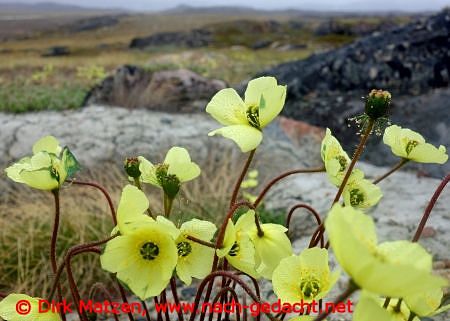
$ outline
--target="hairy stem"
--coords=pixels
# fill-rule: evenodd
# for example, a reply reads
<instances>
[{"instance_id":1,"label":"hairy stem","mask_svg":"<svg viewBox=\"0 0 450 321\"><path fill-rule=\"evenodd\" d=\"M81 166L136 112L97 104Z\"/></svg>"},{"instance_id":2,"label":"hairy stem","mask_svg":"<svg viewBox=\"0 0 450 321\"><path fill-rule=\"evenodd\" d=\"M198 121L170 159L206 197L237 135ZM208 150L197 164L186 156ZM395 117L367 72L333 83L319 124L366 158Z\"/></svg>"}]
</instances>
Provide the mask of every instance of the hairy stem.
<instances>
[{"instance_id":1,"label":"hairy stem","mask_svg":"<svg viewBox=\"0 0 450 321\"><path fill-rule=\"evenodd\" d=\"M322 165L321 167L306 169L301 169L289 171L282 174L276 177L269 182L261 192L253 204L255 208L260 204L264 197L271 188L278 182L287 177L291 175L305 173L316 173L323 172L326 170L325 169Z\"/></svg>"},{"instance_id":2,"label":"hairy stem","mask_svg":"<svg viewBox=\"0 0 450 321\"><path fill-rule=\"evenodd\" d=\"M216 249L216 245L213 243L199 239L193 236L188 235L186 238L192 241L205 246Z\"/></svg>"},{"instance_id":3,"label":"hairy stem","mask_svg":"<svg viewBox=\"0 0 450 321\"><path fill-rule=\"evenodd\" d=\"M314 216L319 227L321 226L322 222L320 216L316 210L310 206L306 204L298 204L294 206L293 206L288 213L286 220L286 227L289 233L290 223L293 215L297 209L303 208L307 210L310 214ZM322 234L321 241L320 239L322 248L323 246L324 240Z\"/></svg>"},{"instance_id":4,"label":"hairy stem","mask_svg":"<svg viewBox=\"0 0 450 321\"><path fill-rule=\"evenodd\" d=\"M407 159L401 159L395 166L391 168L388 172L374 180L373 183L373 184L377 184L389 176L409 162L409 160Z\"/></svg>"},{"instance_id":5,"label":"hairy stem","mask_svg":"<svg viewBox=\"0 0 450 321\"><path fill-rule=\"evenodd\" d=\"M234 187L229 206L231 208L233 207L236 201L239 191L241 185L243 180L244 179L247 172L253 159L256 149L251 151L239 177Z\"/></svg>"}]
</instances>

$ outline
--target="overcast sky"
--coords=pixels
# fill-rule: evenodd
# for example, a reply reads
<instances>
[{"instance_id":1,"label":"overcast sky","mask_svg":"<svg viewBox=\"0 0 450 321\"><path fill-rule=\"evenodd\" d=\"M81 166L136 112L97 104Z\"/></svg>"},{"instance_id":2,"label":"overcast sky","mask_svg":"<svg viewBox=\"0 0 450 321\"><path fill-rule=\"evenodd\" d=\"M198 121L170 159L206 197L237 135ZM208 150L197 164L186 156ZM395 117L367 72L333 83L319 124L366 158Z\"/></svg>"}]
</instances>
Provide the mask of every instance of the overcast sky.
<instances>
[{"instance_id":1,"label":"overcast sky","mask_svg":"<svg viewBox=\"0 0 450 321\"><path fill-rule=\"evenodd\" d=\"M372 10L385 11L395 10L410 11L438 10L446 6L450 6L450 0L249 0L245 1L239 0L47 0L43 1L35 0L0 0L0 3L4 2L23 3L50 2L54 2L64 4L71 4L85 6L106 8L111 7L115 7L142 10L158 10L170 8L182 4L187 4L195 6L234 5L238 5L252 7L260 9L282 9L289 8L318 10L347 11L374 11Z\"/></svg>"}]
</instances>

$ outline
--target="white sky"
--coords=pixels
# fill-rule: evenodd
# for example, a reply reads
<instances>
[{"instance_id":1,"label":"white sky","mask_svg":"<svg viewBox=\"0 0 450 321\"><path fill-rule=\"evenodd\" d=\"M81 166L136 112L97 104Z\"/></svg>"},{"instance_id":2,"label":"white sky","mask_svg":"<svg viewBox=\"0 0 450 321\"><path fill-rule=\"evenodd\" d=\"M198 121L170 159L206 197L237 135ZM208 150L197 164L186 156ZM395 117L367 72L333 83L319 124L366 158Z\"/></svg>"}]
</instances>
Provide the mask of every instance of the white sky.
<instances>
[{"instance_id":1,"label":"white sky","mask_svg":"<svg viewBox=\"0 0 450 321\"><path fill-rule=\"evenodd\" d=\"M130 0L44 0L44 1L65 4L71 4L83 6L106 8L116 7L117 8L125 8L139 10L159 10L174 7L180 4L188 4L194 6L213 6L217 5L228 6L235 5L252 7L260 9L279 9L292 8L310 10L351 11L389 11L393 10L410 11L437 10L441 9L446 6L450 6L450 0L249 0L245 1L239 0ZM17 3L31 3L44 2L37 0L0 0L0 3L10 2Z\"/></svg>"}]
</instances>

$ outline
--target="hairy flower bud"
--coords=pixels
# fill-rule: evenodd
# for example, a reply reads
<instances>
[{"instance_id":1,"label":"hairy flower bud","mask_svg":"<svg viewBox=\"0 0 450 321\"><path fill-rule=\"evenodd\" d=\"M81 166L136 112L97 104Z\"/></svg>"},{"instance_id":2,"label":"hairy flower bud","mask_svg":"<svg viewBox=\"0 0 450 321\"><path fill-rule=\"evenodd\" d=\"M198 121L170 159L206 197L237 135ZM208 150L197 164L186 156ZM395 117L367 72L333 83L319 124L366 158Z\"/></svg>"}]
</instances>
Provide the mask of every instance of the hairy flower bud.
<instances>
[{"instance_id":1,"label":"hairy flower bud","mask_svg":"<svg viewBox=\"0 0 450 321\"><path fill-rule=\"evenodd\" d=\"M369 94L366 100L365 109L365 113L372 119L377 119L381 117L386 117L388 112L391 101L391 95L388 91L378 90L373 89Z\"/></svg>"},{"instance_id":2,"label":"hairy flower bud","mask_svg":"<svg viewBox=\"0 0 450 321\"><path fill-rule=\"evenodd\" d=\"M135 178L139 178L141 175L141 171L140 173L139 166L140 162L139 162L138 158L134 157L130 158L126 158L124 164L124 168L126 172L130 177Z\"/></svg>"}]
</instances>

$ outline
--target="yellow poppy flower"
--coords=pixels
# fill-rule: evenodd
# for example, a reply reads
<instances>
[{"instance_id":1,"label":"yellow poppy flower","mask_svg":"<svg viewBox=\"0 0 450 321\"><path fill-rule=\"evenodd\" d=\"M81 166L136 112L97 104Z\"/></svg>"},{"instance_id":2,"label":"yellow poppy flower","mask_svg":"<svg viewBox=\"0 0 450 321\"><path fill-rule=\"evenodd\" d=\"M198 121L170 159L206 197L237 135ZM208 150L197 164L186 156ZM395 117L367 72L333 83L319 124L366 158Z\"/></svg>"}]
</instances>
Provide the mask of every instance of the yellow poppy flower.
<instances>
[{"instance_id":1,"label":"yellow poppy flower","mask_svg":"<svg viewBox=\"0 0 450 321\"><path fill-rule=\"evenodd\" d=\"M134 294L143 300L160 294L166 287L169 282L178 259L178 252L174 241L177 236L168 231L166 224L156 221L149 221L142 225L139 221L130 225L128 234L118 236L107 243L104 252L101 256L101 265L103 269L112 273L117 273L117 278L126 284ZM139 227L132 226L134 224L138 225Z\"/></svg>"},{"instance_id":2,"label":"yellow poppy flower","mask_svg":"<svg viewBox=\"0 0 450 321\"><path fill-rule=\"evenodd\" d=\"M138 157L139 163L139 169L141 173L140 179L145 183L148 183L163 189L166 194L172 199L175 197L179 190L182 183L192 180L199 176L201 171L198 165L191 161L190 155L186 149L179 147L172 147L168 152L163 163L161 164L154 165L148 160L141 156Z\"/></svg>"},{"instance_id":3,"label":"yellow poppy flower","mask_svg":"<svg viewBox=\"0 0 450 321\"><path fill-rule=\"evenodd\" d=\"M351 174L345 187L344 188L343 195L346 206L351 206L356 208L365 209L373 206L377 204L381 198L382 194L381 189L370 181L364 178L364 173L356 168Z\"/></svg>"},{"instance_id":4,"label":"yellow poppy flower","mask_svg":"<svg viewBox=\"0 0 450 321\"><path fill-rule=\"evenodd\" d=\"M71 176L80 168L78 162L68 148L61 148L57 140L52 136L45 136L34 144L33 149L34 154L30 157L24 157L16 163L5 169L7 176L15 182L22 183L34 188L42 190L51 190L58 189L67 177Z\"/></svg>"},{"instance_id":5,"label":"yellow poppy flower","mask_svg":"<svg viewBox=\"0 0 450 321\"><path fill-rule=\"evenodd\" d=\"M396 319L385 309L384 309L380 303L380 301L375 295L365 291L363 291L358 303L355 308L352 321L401 321ZM407 321L407 319L404 320Z\"/></svg>"},{"instance_id":6,"label":"yellow poppy flower","mask_svg":"<svg viewBox=\"0 0 450 321\"><path fill-rule=\"evenodd\" d=\"M391 147L392 152L397 156L417 162L424 163L434 163L443 164L447 162L448 158L445 147L441 145L438 148L426 142L422 135L409 129L403 128L397 125L393 125L385 129L383 138L383 142L387 145Z\"/></svg>"},{"instance_id":7,"label":"yellow poppy flower","mask_svg":"<svg viewBox=\"0 0 450 321\"><path fill-rule=\"evenodd\" d=\"M331 131L328 127L326 130L326 134L321 144L321 156L324 163L327 174L329 179L331 183L339 187L346 173L346 171L351 161L349 157L342 147L338 140L331 134Z\"/></svg>"},{"instance_id":8,"label":"yellow poppy flower","mask_svg":"<svg viewBox=\"0 0 450 321\"><path fill-rule=\"evenodd\" d=\"M258 274L267 279L272 279L272 275L274 270L279 264L282 259L292 255L292 246L290 241L286 234L287 230L285 226L270 223L264 224L260 224L261 229L265 235L258 235L258 231L255 222L255 212L250 210L241 216L239 220L252 241L256 251L256 270Z\"/></svg>"},{"instance_id":9,"label":"yellow poppy flower","mask_svg":"<svg viewBox=\"0 0 450 321\"><path fill-rule=\"evenodd\" d=\"M431 256L418 244L405 241L389 242L378 245L374 222L371 217L356 209L335 204L329 214L325 222L325 226L329 236L331 246L339 263L359 287L380 295L391 297L404 297L418 292L422 292L448 284L444 279L434 276L417 265L412 265L406 258L413 258L419 264L431 264Z\"/></svg>"},{"instance_id":10,"label":"yellow poppy flower","mask_svg":"<svg viewBox=\"0 0 450 321\"><path fill-rule=\"evenodd\" d=\"M441 307L441 303L443 298L443 292L441 288L437 288L421 293L416 293L412 295L405 297L404 300L409 310L413 311L417 315L423 317L427 316L430 317L446 311L450 309L450 304Z\"/></svg>"},{"instance_id":11,"label":"yellow poppy flower","mask_svg":"<svg viewBox=\"0 0 450 321\"><path fill-rule=\"evenodd\" d=\"M270 123L281 111L284 105L286 94L286 86L277 85L277 80L273 77L260 77L249 82L245 93L245 97L244 102L235 90L231 88L222 89L211 99L206 108L206 112L208 113L220 123L225 126L209 133L209 137L218 134L234 141L240 148L242 152L247 152L255 149L261 142L263 137L262 133L262 129Z\"/></svg>"},{"instance_id":12,"label":"yellow poppy flower","mask_svg":"<svg viewBox=\"0 0 450 321\"><path fill-rule=\"evenodd\" d=\"M306 249L298 256L292 256L284 258L273 272L272 281L274 291L278 298L283 302L294 304L302 301L309 302L323 298L335 284L339 277L339 272L330 273L328 261L328 250L315 247Z\"/></svg>"},{"instance_id":13,"label":"yellow poppy flower","mask_svg":"<svg viewBox=\"0 0 450 321\"><path fill-rule=\"evenodd\" d=\"M39 300L43 300L43 299L31 297L27 295L23 294L14 294L7 295L7 297L0 301L0 317L5 320L10 321L60 321L61 319L58 313L52 312L51 309L47 312L39 312ZM20 310L25 314L19 314Z\"/></svg>"},{"instance_id":14,"label":"yellow poppy flower","mask_svg":"<svg viewBox=\"0 0 450 321\"><path fill-rule=\"evenodd\" d=\"M225 257L230 264L237 269L255 278L260 278L255 268L256 267L255 256L255 248L248 234L244 229L244 225L242 220L237 222L235 226L231 219L228 222L225 232L223 244L221 248L216 251L218 257L221 258Z\"/></svg>"},{"instance_id":15,"label":"yellow poppy flower","mask_svg":"<svg viewBox=\"0 0 450 321\"><path fill-rule=\"evenodd\" d=\"M200 279L204 278L211 272L214 256L214 249L188 239L187 236L192 236L198 239L209 242L213 237L216 231L216 227L213 223L203 220L193 219L182 224L180 228L180 235L175 241L178 251L178 262L176 268L177 275L185 284L190 285L192 281L192 277Z\"/></svg>"}]
</instances>

